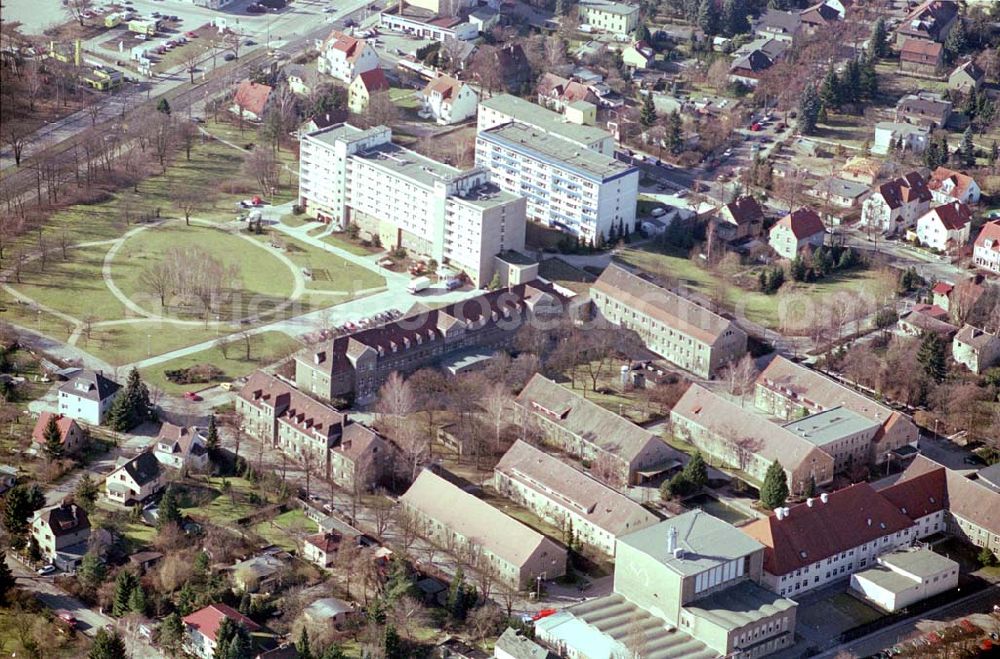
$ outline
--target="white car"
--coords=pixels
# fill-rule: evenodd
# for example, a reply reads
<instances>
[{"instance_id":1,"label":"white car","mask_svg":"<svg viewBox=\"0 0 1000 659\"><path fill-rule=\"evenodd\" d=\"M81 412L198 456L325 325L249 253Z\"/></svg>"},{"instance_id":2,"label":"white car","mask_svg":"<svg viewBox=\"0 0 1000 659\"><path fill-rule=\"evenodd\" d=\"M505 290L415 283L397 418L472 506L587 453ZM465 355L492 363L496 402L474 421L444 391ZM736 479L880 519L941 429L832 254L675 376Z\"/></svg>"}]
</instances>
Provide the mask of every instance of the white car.
<instances>
[{"instance_id":1,"label":"white car","mask_svg":"<svg viewBox=\"0 0 1000 659\"><path fill-rule=\"evenodd\" d=\"M40 576L44 576L52 574L56 572L57 568L52 564L48 564L37 570L36 573Z\"/></svg>"},{"instance_id":2,"label":"white car","mask_svg":"<svg viewBox=\"0 0 1000 659\"><path fill-rule=\"evenodd\" d=\"M658 207L653 209L650 214L654 217L660 217L666 214L667 211L663 207Z\"/></svg>"}]
</instances>

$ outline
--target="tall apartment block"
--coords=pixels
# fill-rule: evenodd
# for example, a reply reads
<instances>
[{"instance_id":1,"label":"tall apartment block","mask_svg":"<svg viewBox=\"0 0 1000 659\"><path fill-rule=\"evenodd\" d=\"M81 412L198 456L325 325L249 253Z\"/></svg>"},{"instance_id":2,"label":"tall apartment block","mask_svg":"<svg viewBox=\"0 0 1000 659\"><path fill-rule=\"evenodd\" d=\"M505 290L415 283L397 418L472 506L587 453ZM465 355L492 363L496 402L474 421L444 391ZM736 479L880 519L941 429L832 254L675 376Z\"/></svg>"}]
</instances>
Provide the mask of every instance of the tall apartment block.
<instances>
[{"instance_id":1,"label":"tall apartment block","mask_svg":"<svg viewBox=\"0 0 1000 659\"><path fill-rule=\"evenodd\" d=\"M464 271L477 287L490 282L495 270L495 256L507 250L524 250L526 200L490 183L490 173L482 167L464 171L430 159L393 143L391 129L383 126L363 130L347 124L340 124L302 136L300 144L299 202L312 217L344 227L352 223L371 235L377 235L386 248L400 247Z\"/></svg>"},{"instance_id":2,"label":"tall apartment block","mask_svg":"<svg viewBox=\"0 0 1000 659\"><path fill-rule=\"evenodd\" d=\"M609 238L612 228L634 230L640 170L608 156L527 124L512 122L490 128L478 133L476 147L476 164L491 172L491 180L503 190L527 198L527 217L578 236L585 241Z\"/></svg>"}]
</instances>

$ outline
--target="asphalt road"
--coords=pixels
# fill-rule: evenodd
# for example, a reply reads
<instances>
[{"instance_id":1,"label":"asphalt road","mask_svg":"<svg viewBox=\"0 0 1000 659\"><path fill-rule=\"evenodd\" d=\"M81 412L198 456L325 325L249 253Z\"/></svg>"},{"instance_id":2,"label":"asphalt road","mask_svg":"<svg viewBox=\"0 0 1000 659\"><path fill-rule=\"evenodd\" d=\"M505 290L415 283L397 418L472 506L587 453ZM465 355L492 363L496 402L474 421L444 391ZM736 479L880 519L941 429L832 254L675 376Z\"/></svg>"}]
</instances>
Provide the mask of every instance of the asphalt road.
<instances>
[{"instance_id":1,"label":"asphalt road","mask_svg":"<svg viewBox=\"0 0 1000 659\"><path fill-rule=\"evenodd\" d=\"M39 577L31 570L8 555L7 561L16 579L17 586L27 591L33 592L39 601L53 610L67 610L78 620L78 631L92 637L100 629L106 627L115 627L115 620L96 609L87 607L82 601L67 594L56 586L52 577ZM124 634L133 657L145 659L166 659L165 655L136 634Z\"/></svg>"}]
</instances>

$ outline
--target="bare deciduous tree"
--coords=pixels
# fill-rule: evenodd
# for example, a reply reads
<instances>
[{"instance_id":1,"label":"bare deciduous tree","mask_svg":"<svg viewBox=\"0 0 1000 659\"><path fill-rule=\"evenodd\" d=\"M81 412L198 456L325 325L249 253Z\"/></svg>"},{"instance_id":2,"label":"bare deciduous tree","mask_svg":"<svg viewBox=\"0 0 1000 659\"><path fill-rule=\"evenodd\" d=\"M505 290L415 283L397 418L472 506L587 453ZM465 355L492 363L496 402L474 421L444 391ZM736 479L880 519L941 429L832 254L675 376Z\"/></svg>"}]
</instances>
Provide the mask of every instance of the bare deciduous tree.
<instances>
[{"instance_id":1,"label":"bare deciduous tree","mask_svg":"<svg viewBox=\"0 0 1000 659\"><path fill-rule=\"evenodd\" d=\"M71 19L77 21L80 26L84 26L84 21L85 15L90 11L93 6L93 0L67 0L63 4L64 10Z\"/></svg>"},{"instance_id":2,"label":"bare deciduous tree","mask_svg":"<svg viewBox=\"0 0 1000 659\"><path fill-rule=\"evenodd\" d=\"M739 360L729 363L723 371L723 376L726 382L730 395L739 396L742 406L748 393L752 392L758 372L752 356L748 353Z\"/></svg>"}]
</instances>

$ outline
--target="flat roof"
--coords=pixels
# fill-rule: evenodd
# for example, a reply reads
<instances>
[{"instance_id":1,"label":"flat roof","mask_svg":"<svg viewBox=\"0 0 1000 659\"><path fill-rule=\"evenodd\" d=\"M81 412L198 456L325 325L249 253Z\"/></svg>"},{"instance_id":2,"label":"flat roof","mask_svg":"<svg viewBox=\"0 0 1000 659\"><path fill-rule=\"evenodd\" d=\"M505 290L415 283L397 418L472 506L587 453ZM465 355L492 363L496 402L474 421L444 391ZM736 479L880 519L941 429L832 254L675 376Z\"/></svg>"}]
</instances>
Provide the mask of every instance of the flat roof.
<instances>
[{"instance_id":1,"label":"flat roof","mask_svg":"<svg viewBox=\"0 0 1000 659\"><path fill-rule=\"evenodd\" d=\"M448 179L462 173L458 169L431 159L392 143L384 143L375 147L353 154L354 157L379 166L395 174L427 187L431 187L434 183Z\"/></svg>"},{"instance_id":2,"label":"flat roof","mask_svg":"<svg viewBox=\"0 0 1000 659\"><path fill-rule=\"evenodd\" d=\"M765 548L762 544L728 523L700 510L693 510L676 517L619 538L618 542L642 552L680 574L687 576L699 574L711 568L745 556ZM684 551L677 557L667 550L668 530L671 526L677 530L677 547Z\"/></svg>"},{"instance_id":3,"label":"flat roof","mask_svg":"<svg viewBox=\"0 0 1000 659\"><path fill-rule=\"evenodd\" d=\"M843 407L836 407L831 409L822 411L784 425L783 427L813 444L821 447L853 434L870 430L877 428L880 424Z\"/></svg>"},{"instance_id":4,"label":"flat roof","mask_svg":"<svg viewBox=\"0 0 1000 659\"><path fill-rule=\"evenodd\" d=\"M916 550L895 552L884 555L879 558L880 563L891 568L893 567L922 578L932 577L950 569L959 567L956 562L929 549L918 549Z\"/></svg>"},{"instance_id":5,"label":"flat roof","mask_svg":"<svg viewBox=\"0 0 1000 659\"><path fill-rule=\"evenodd\" d=\"M496 185L491 182L480 185L468 192L452 195L451 198L479 208L485 209L505 205L516 201L519 197L511 193L502 190Z\"/></svg>"},{"instance_id":6,"label":"flat roof","mask_svg":"<svg viewBox=\"0 0 1000 659\"><path fill-rule=\"evenodd\" d=\"M795 607L795 602L780 596L750 581L744 581L736 585L714 593L684 606L684 609L696 616L703 618L727 630L734 630L754 623Z\"/></svg>"},{"instance_id":7,"label":"flat roof","mask_svg":"<svg viewBox=\"0 0 1000 659\"><path fill-rule=\"evenodd\" d=\"M877 566L856 573L857 577L868 581L892 593L897 594L912 588L917 584L916 580L882 566Z\"/></svg>"},{"instance_id":8,"label":"flat roof","mask_svg":"<svg viewBox=\"0 0 1000 659\"><path fill-rule=\"evenodd\" d=\"M591 144L612 137L611 133L596 127L568 122L563 115L521 98L508 94L497 94L490 98L482 100L480 105L487 108L516 118L516 120L571 141L583 144Z\"/></svg>"},{"instance_id":9,"label":"flat roof","mask_svg":"<svg viewBox=\"0 0 1000 659\"><path fill-rule=\"evenodd\" d=\"M638 169L597 152L573 143L565 139L542 131L524 123L512 122L481 132L478 136L487 141L496 143L529 155L538 156L554 165L573 171L589 178L596 178L603 181L619 177L633 172L638 173Z\"/></svg>"}]
</instances>

